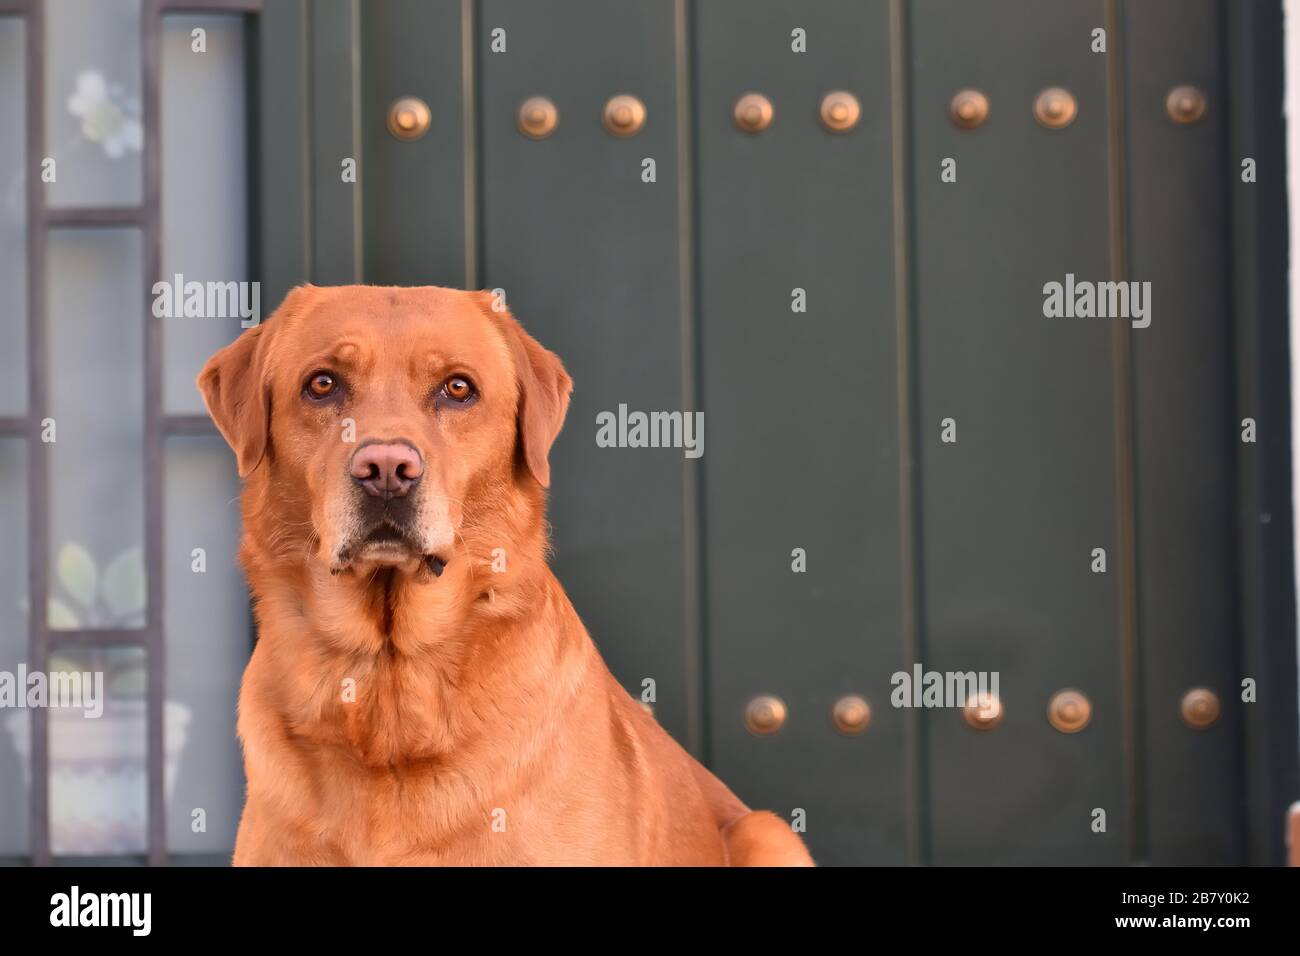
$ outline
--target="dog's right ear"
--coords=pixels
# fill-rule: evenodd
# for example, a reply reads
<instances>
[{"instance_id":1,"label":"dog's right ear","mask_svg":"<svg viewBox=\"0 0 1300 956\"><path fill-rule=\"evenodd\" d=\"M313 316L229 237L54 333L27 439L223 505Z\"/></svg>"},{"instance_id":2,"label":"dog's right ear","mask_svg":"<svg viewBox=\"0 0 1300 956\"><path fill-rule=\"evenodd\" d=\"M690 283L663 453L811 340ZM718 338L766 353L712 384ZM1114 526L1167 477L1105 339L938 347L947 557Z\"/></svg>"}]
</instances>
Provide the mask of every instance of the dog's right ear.
<instances>
[{"instance_id":1,"label":"dog's right ear","mask_svg":"<svg viewBox=\"0 0 1300 956\"><path fill-rule=\"evenodd\" d=\"M269 438L271 405L267 371L269 346L274 332L267 329L267 323L284 323L290 316L306 312L317 299L321 290L308 284L292 288L270 319L251 328L208 360L196 382L211 418L236 455L239 477L246 478L264 458Z\"/></svg>"},{"instance_id":2,"label":"dog's right ear","mask_svg":"<svg viewBox=\"0 0 1300 956\"><path fill-rule=\"evenodd\" d=\"M211 417L220 433L236 454L239 477L246 478L264 458L269 430L270 398L265 375L265 324L259 324L241 334L235 341L212 356L205 365L196 382Z\"/></svg>"}]
</instances>

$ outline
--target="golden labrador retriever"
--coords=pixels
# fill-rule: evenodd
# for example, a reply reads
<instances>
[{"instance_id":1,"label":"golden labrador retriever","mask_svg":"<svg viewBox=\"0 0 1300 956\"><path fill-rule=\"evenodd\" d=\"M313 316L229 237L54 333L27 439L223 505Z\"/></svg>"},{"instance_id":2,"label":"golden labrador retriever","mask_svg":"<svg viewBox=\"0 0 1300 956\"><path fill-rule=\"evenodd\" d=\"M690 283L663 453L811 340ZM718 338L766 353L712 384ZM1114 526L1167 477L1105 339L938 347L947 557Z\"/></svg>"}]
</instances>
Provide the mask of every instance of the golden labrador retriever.
<instances>
[{"instance_id":1,"label":"golden labrador retriever","mask_svg":"<svg viewBox=\"0 0 1300 956\"><path fill-rule=\"evenodd\" d=\"M254 596L259 639L242 681L238 722L249 786L233 858L236 865L811 865L803 843L780 818L750 810L671 738L613 678L546 562L545 488L549 485L548 453L567 411L572 382L562 364L485 294L443 288L304 287L293 290L274 316L212 357L197 380L209 412L236 455L243 487L241 560Z\"/></svg>"}]
</instances>

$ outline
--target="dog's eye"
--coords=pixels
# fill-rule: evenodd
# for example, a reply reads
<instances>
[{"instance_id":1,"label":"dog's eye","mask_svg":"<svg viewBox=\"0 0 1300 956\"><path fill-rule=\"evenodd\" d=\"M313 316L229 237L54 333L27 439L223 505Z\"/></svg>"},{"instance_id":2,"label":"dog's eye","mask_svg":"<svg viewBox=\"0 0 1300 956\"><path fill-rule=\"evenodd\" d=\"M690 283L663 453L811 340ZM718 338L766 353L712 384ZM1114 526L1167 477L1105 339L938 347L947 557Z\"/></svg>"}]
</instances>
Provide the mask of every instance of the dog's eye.
<instances>
[{"instance_id":1,"label":"dog's eye","mask_svg":"<svg viewBox=\"0 0 1300 956\"><path fill-rule=\"evenodd\" d=\"M467 379L461 376L452 376L443 385L441 391L444 396L454 402L461 403L468 402L476 393L473 384Z\"/></svg>"},{"instance_id":2,"label":"dog's eye","mask_svg":"<svg viewBox=\"0 0 1300 956\"><path fill-rule=\"evenodd\" d=\"M310 397L320 399L328 397L338 389L338 380L328 372L315 372L307 381L304 387L305 391Z\"/></svg>"}]
</instances>

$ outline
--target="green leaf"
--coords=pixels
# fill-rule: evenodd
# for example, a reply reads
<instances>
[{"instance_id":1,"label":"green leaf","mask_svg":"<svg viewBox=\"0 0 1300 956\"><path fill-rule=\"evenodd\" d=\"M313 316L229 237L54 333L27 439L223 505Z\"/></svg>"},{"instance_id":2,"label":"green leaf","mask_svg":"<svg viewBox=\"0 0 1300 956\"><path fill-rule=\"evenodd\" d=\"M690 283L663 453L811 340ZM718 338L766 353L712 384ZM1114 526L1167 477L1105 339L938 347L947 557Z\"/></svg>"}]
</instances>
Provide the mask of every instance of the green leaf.
<instances>
[{"instance_id":1,"label":"green leaf","mask_svg":"<svg viewBox=\"0 0 1300 956\"><path fill-rule=\"evenodd\" d=\"M52 654L49 659L48 664L48 670L52 673L57 673L61 672L66 673L82 671L87 669L81 660L75 657L57 654Z\"/></svg>"},{"instance_id":2,"label":"green leaf","mask_svg":"<svg viewBox=\"0 0 1300 956\"><path fill-rule=\"evenodd\" d=\"M49 598L47 612L47 627L52 630L80 630L81 624L76 614L66 605L55 598Z\"/></svg>"},{"instance_id":3,"label":"green leaf","mask_svg":"<svg viewBox=\"0 0 1300 956\"><path fill-rule=\"evenodd\" d=\"M69 542L60 551L57 561L57 572L59 581L67 594L84 607L88 609L94 606L97 587L97 570L93 559L88 551L80 544Z\"/></svg>"},{"instance_id":4,"label":"green leaf","mask_svg":"<svg viewBox=\"0 0 1300 956\"><path fill-rule=\"evenodd\" d=\"M143 612L146 602L146 576L141 548L131 547L120 553L109 564L104 573L102 585L102 594L105 602L113 616L119 619Z\"/></svg>"}]
</instances>

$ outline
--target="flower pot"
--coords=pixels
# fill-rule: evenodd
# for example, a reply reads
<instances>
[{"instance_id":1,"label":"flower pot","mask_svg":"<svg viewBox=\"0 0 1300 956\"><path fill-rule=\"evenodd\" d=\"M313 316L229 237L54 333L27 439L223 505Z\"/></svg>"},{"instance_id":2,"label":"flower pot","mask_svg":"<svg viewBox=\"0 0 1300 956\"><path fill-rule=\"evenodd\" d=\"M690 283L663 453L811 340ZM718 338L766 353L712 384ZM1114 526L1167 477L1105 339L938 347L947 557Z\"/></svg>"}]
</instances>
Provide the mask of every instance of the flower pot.
<instances>
[{"instance_id":1,"label":"flower pot","mask_svg":"<svg viewBox=\"0 0 1300 956\"><path fill-rule=\"evenodd\" d=\"M142 853L147 849L147 708L143 699L110 700L101 718L87 719L79 709L55 708L49 710L50 755L49 778L51 851L57 856L116 855ZM170 803L180 756L185 744L191 711L183 704L169 701L164 704L164 798ZM28 789L31 785L31 751L30 712L21 709L4 721L22 765Z\"/></svg>"}]
</instances>

